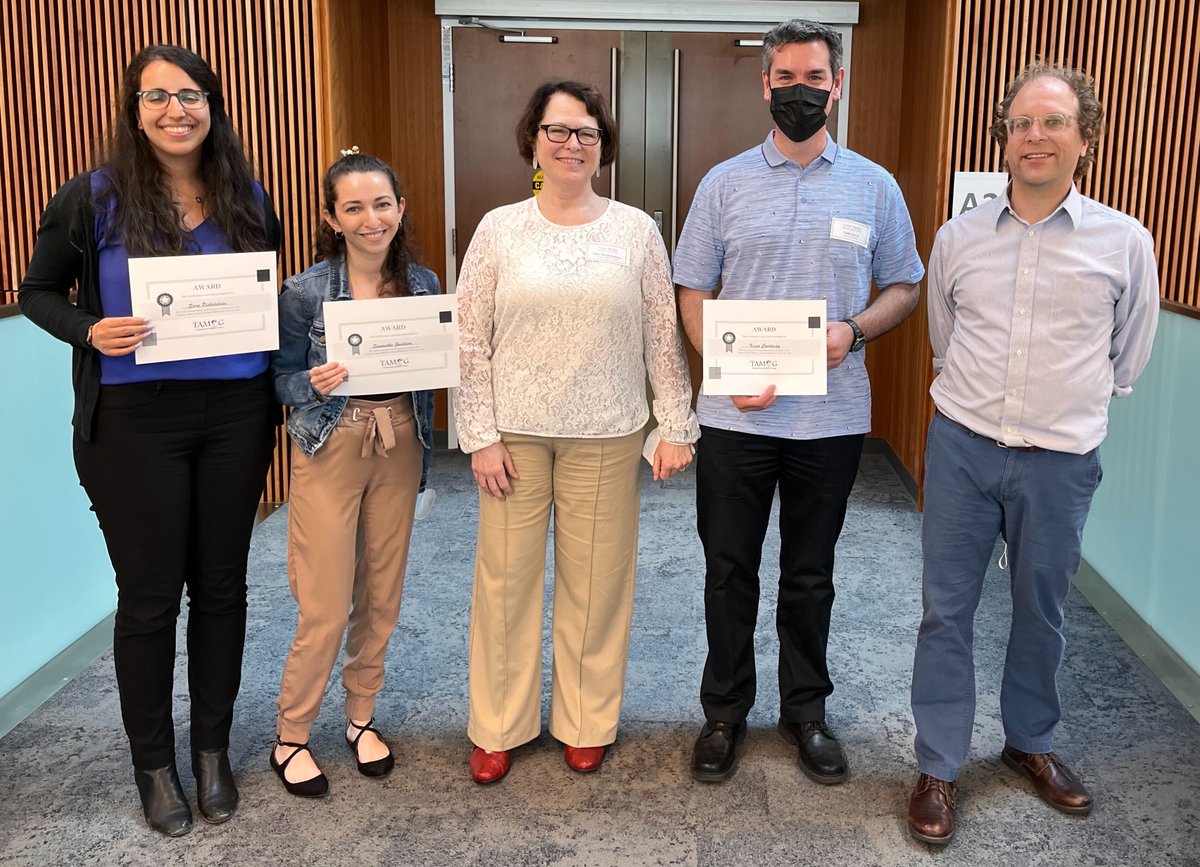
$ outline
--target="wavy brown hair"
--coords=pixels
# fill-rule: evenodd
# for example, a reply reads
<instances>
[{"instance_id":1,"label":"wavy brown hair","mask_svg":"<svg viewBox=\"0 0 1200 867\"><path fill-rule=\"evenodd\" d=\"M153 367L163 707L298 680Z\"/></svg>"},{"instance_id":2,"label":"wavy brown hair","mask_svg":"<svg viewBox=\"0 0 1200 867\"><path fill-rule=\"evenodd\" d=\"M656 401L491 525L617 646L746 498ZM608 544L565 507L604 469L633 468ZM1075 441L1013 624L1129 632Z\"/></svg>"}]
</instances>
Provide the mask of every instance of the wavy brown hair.
<instances>
[{"instance_id":1,"label":"wavy brown hair","mask_svg":"<svg viewBox=\"0 0 1200 867\"><path fill-rule=\"evenodd\" d=\"M553 95L561 93L574 97L584 104L589 115L597 120L602 134L600 146L600 167L608 166L615 160L618 149L618 132L616 122L612 115L605 97L595 86L573 81L548 81L539 86L532 95L517 123L515 130L519 153L526 162L532 161L535 151L535 143L548 103Z\"/></svg>"},{"instance_id":2,"label":"wavy brown hair","mask_svg":"<svg viewBox=\"0 0 1200 867\"><path fill-rule=\"evenodd\" d=\"M1079 181L1094 162L1099 139L1103 132L1104 110L1095 95L1093 78L1081 70L1047 63L1041 60L1036 60L1021 71L1008 85L1004 96L993 110L993 121L989 129L990 136L1004 152L1009 137L1005 123L1011 106L1020 90L1027 84L1039 78L1054 78L1065 82L1075 95L1080 109L1076 121L1080 134L1087 146L1087 150L1078 161L1074 174L1074 180Z\"/></svg>"},{"instance_id":3,"label":"wavy brown hair","mask_svg":"<svg viewBox=\"0 0 1200 867\"><path fill-rule=\"evenodd\" d=\"M266 249L267 240L262 208L254 192L254 174L241 141L230 121L221 84L209 64L194 52L178 46L152 45L138 53L123 75L116 115L98 161L104 180L98 190L98 206L107 219L107 226L133 256L192 253L165 172L144 132L138 127L140 78L147 65L162 60L183 70L208 96L211 129L202 144L199 172L205 189L204 205L207 217L221 230L232 249L239 253Z\"/></svg>"},{"instance_id":4,"label":"wavy brown hair","mask_svg":"<svg viewBox=\"0 0 1200 867\"><path fill-rule=\"evenodd\" d=\"M409 266L419 262L412 225L407 208L401 218L397 232L389 246L382 268L379 292L381 297L407 296L411 294L408 284L407 274ZM393 170L386 162L367 154L352 153L343 156L333 163L326 172L322 186L324 210L331 215L336 215L337 182L346 174L380 172L389 180L398 204L404 197L403 190ZM319 225L316 238L316 262L345 257L346 245L344 237L339 237L323 218Z\"/></svg>"}]
</instances>

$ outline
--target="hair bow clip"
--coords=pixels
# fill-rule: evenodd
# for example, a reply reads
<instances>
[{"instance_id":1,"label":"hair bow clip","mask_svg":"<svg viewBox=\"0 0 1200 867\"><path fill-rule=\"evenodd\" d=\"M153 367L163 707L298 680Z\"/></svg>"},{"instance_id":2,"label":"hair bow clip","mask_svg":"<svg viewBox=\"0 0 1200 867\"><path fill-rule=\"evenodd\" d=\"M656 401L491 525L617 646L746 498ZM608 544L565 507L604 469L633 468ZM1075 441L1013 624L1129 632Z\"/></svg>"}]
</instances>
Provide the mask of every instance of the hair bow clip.
<instances>
[{"instance_id":1,"label":"hair bow clip","mask_svg":"<svg viewBox=\"0 0 1200 867\"><path fill-rule=\"evenodd\" d=\"M342 149L340 152L341 157L344 157L352 155L358 155L360 152L359 146L355 145L348 149Z\"/></svg>"}]
</instances>

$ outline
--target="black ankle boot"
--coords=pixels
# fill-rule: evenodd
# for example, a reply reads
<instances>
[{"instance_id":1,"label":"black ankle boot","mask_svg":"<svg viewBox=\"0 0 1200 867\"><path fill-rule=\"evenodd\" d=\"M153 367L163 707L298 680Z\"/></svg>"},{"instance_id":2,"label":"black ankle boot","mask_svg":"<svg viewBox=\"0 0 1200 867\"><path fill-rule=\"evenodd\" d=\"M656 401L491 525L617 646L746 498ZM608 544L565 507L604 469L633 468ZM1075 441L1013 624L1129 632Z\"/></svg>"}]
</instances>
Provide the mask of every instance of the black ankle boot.
<instances>
[{"instance_id":1,"label":"black ankle boot","mask_svg":"<svg viewBox=\"0 0 1200 867\"><path fill-rule=\"evenodd\" d=\"M203 819L210 824L219 824L227 821L234 815L239 801L239 794L234 781L226 747L212 750L192 750L192 767L196 779L199 811Z\"/></svg>"},{"instance_id":2,"label":"black ankle boot","mask_svg":"<svg viewBox=\"0 0 1200 867\"><path fill-rule=\"evenodd\" d=\"M145 817L151 828L169 837L183 836L193 828L193 818L189 805L182 789L176 766L172 764L166 767L148 770L135 769L135 780L140 796Z\"/></svg>"}]
</instances>

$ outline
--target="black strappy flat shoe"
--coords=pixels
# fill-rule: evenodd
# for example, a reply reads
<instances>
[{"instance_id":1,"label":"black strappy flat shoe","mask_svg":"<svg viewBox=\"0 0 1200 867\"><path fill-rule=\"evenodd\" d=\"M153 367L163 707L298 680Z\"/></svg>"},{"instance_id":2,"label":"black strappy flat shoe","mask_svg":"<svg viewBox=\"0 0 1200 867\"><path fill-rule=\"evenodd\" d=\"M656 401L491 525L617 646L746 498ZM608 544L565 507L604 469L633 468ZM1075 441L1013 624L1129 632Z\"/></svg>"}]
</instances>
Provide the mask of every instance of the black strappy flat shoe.
<instances>
[{"instance_id":1,"label":"black strappy flat shoe","mask_svg":"<svg viewBox=\"0 0 1200 867\"><path fill-rule=\"evenodd\" d=\"M374 719L373 716L364 727L359 725L348 719L348 725L358 730L357 735L352 739L347 735L346 742L354 753L359 772L365 776L376 778L386 777L394 768L395 760L390 748L378 730L373 727ZM389 750L388 755L380 759L367 762L363 762L358 758L357 745L363 734L368 731L374 733Z\"/></svg>"},{"instance_id":2,"label":"black strappy flat shoe","mask_svg":"<svg viewBox=\"0 0 1200 867\"><path fill-rule=\"evenodd\" d=\"M312 755L307 743L303 744L282 741L277 738L270 755L270 764L279 777L285 788L291 794L299 797L310 798L323 798L329 793L329 781L323 772L310 779L298 782L288 781L285 776L286 767L299 752L307 751ZM275 757L275 750L276 746L293 747L293 751L284 761L278 762Z\"/></svg>"}]
</instances>

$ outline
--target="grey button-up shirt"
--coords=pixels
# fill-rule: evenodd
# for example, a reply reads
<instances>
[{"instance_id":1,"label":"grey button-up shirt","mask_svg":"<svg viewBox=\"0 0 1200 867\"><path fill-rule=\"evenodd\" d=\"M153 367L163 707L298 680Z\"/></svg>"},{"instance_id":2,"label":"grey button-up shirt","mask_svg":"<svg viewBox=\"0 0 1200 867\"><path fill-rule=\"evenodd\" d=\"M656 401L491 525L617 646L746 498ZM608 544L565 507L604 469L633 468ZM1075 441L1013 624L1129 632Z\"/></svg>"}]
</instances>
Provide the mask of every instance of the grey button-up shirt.
<instances>
[{"instance_id":1,"label":"grey button-up shirt","mask_svg":"<svg viewBox=\"0 0 1200 867\"><path fill-rule=\"evenodd\" d=\"M1027 224L1010 208L1007 193L944 224L937 234L929 266L928 312L935 378L930 392L940 412L976 432L1007 446L1035 446L1082 455L1100 444L1106 435L1109 396L1125 397L1148 362L1158 319L1159 287L1151 235L1137 220L1085 197L1073 188L1056 212L1034 225Z\"/></svg>"}]
</instances>

